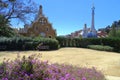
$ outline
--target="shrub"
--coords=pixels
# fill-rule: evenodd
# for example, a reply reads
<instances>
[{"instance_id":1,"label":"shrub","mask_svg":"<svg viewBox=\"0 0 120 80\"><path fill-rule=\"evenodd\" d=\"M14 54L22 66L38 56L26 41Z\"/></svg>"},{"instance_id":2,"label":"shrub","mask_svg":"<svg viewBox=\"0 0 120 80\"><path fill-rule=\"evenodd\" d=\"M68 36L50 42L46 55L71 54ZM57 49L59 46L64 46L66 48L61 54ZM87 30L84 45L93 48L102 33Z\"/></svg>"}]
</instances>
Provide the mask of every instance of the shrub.
<instances>
[{"instance_id":1,"label":"shrub","mask_svg":"<svg viewBox=\"0 0 120 80\"><path fill-rule=\"evenodd\" d=\"M113 51L113 47L100 45L88 45L88 48L97 50L106 51Z\"/></svg>"},{"instance_id":2,"label":"shrub","mask_svg":"<svg viewBox=\"0 0 120 80\"><path fill-rule=\"evenodd\" d=\"M59 41L60 47L76 47L87 48L88 45L99 45L110 46L114 48L113 51L118 52L120 52L120 38L81 38L83 39L78 38L74 38L70 39L72 38L60 37L55 38Z\"/></svg>"},{"instance_id":3,"label":"shrub","mask_svg":"<svg viewBox=\"0 0 120 80\"><path fill-rule=\"evenodd\" d=\"M49 46L49 50L54 50L58 49L58 45L59 45L57 40L53 39L46 38L34 39L26 37L14 37L12 38L0 37L0 50L35 50L37 46L41 43L43 43L43 47L45 45Z\"/></svg>"},{"instance_id":4,"label":"shrub","mask_svg":"<svg viewBox=\"0 0 120 80\"><path fill-rule=\"evenodd\" d=\"M58 40L58 41L60 45L60 47L66 47L66 41L67 41L65 37L59 36L55 38Z\"/></svg>"},{"instance_id":5,"label":"shrub","mask_svg":"<svg viewBox=\"0 0 120 80\"><path fill-rule=\"evenodd\" d=\"M38 40L34 40L34 42L38 43L36 45L36 47L40 45L38 44L43 44L40 46L48 46L49 48L49 50L54 50L58 49L59 45L58 41L56 39L46 38L42 38Z\"/></svg>"},{"instance_id":6,"label":"shrub","mask_svg":"<svg viewBox=\"0 0 120 80\"><path fill-rule=\"evenodd\" d=\"M103 74L99 71L98 70L97 72L95 68L89 69L91 68L81 68L75 67L68 65L49 64L46 60L45 62L39 60L40 55L32 55L28 57L25 57L25 56L21 59L18 54L18 57L13 61L9 61L7 60L3 62L0 66L0 79L5 80L105 80L105 78Z\"/></svg>"}]
</instances>

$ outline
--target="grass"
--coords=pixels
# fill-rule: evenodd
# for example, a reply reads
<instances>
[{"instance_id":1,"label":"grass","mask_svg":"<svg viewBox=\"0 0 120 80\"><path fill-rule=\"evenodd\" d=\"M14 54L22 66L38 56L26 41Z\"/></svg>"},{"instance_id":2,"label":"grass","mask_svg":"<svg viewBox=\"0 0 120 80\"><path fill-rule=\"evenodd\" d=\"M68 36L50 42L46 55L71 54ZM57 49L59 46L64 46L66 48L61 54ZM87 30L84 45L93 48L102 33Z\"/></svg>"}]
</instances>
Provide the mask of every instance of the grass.
<instances>
[{"instance_id":1,"label":"grass","mask_svg":"<svg viewBox=\"0 0 120 80\"><path fill-rule=\"evenodd\" d=\"M21 56L25 55L27 56L32 54L33 53L42 53L42 60L47 60L51 63L56 63L63 64L61 63L69 64L79 67L93 67L93 66L97 68L97 69L102 71L105 75L114 76L119 76L120 78L120 54L119 54L112 52L99 51L87 49L79 48L63 48L61 49L60 49L56 51L23 51L19 52L20 51L14 51L12 52L8 51L0 52L0 54L5 54L0 56L0 61L2 61L4 57L5 58L15 59L15 58L18 52L19 53L21 54Z\"/></svg>"}]
</instances>

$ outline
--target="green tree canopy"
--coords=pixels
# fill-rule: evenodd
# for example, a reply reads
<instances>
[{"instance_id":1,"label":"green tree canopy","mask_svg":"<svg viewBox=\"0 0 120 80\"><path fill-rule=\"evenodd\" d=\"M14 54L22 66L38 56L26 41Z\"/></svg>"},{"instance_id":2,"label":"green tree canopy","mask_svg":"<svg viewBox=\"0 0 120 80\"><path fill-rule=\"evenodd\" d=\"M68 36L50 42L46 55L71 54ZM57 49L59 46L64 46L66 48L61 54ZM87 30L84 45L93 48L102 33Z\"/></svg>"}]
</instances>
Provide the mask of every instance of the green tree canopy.
<instances>
[{"instance_id":1,"label":"green tree canopy","mask_svg":"<svg viewBox=\"0 0 120 80\"><path fill-rule=\"evenodd\" d=\"M15 35L15 31L10 27L10 24L11 20L15 19L16 20L15 24L16 23L17 24L18 22L17 21L23 21L21 22L28 23L32 21L30 20L33 20L32 16L34 17L36 15L37 9L36 4L32 1L34 0L0 0L0 36L3 36L10 37L14 35Z\"/></svg>"},{"instance_id":2,"label":"green tree canopy","mask_svg":"<svg viewBox=\"0 0 120 80\"><path fill-rule=\"evenodd\" d=\"M112 24L111 28L112 26L112 28L109 34L109 37L116 37L116 25L114 24Z\"/></svg>"},{"instance_id":3,"label":"green tree canopy","mask_svg":"<svg viewBox=\"0 0 120 80\"><path fill-rule=\"evenodd\" d=\"M4 37L2 36L7 37L11 37L15 35L15 31L11 28L9 27L10 25L8 20L6 20L4 16L0 15L0 37Z\"/></svg>"},{"instance_id":4,"label":"green tree canopy","mask_svg":"<svg viewBox=\"0 0 120 80\"><path fill-rule=\"evenodd\" d=\"M119 22L115 23L112 24L111 28L112 28L109 34L109 37L115 37L120 38L120 29L118 28L120 28L119 24L120 20Z\"/></svg>"}]
</instances>

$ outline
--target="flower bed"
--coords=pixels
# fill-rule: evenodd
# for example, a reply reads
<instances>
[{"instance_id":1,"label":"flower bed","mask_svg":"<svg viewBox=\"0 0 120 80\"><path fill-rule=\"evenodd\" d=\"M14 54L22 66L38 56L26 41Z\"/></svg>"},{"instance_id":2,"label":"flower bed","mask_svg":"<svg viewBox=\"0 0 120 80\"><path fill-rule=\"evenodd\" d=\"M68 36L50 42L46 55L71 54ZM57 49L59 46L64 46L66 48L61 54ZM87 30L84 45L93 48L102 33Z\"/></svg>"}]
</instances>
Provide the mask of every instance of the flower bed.
<instances>
[{"instance_id":1,"label":"flower bed","mask_svg":"<svg viewBox=\"0 0 120 80\"><path fill-rule=\"evenodd\" d=\"M66 65L62 64L64 65L54 64L50 64L46 61L40 61L40 59L38 57L41 55L32 55L28 57L25 57L25 56L21 59L18 54L18 57L13 61L5 60L0 66L0 80L105 80L105 78L103 74L99 71L97 71L93 66L92 70L91 68L81 68L75 67L71 65Z\"/></svg>"}]
</instances>

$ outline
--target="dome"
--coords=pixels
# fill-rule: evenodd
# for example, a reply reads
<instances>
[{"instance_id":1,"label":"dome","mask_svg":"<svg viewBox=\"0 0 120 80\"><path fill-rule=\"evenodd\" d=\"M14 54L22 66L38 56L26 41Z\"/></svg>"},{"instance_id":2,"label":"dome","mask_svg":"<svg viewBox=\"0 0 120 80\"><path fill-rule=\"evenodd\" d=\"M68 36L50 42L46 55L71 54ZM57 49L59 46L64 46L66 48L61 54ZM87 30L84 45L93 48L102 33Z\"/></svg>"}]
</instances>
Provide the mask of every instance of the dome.
<instances>
[{"instance_id":1,"label":"dome","mask_svg":"<svg viewBox=\"0 0 120 80\"><path fill-rule=\"evenodd\" d=\"M93 32L89 32L87 35L87 38L97 38L97 34Z\"/></svg>"}]
</instances>

